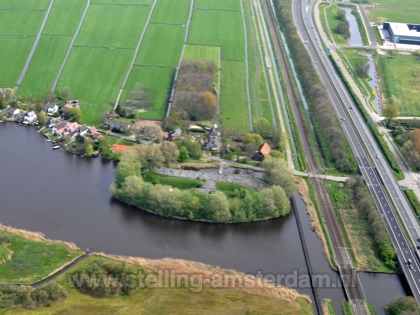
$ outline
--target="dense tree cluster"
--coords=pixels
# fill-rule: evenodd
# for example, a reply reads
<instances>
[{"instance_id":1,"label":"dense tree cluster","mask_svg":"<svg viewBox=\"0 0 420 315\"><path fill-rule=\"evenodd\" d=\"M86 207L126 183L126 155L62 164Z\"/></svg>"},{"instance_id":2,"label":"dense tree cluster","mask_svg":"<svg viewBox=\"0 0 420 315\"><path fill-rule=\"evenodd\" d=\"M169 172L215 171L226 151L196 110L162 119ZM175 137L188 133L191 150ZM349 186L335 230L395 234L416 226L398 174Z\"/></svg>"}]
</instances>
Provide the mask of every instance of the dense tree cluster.
<instances>
[{"instance_id":1,"label":"dense tree cluster","mask_svg":"<svg viewBox=\"0 0 420 315\"><path fill-rule=\"evenodd\" d=\"M320 82L319 76L311 63L311 59L307 51L298 34L292 18L290 7L290 2L275 0L280 17L279 21L284 30L287 37L289 46L295 59L299 61L297 65L298 73L306 96L310 99L312 115L314 117L316 127L322 141L322 145L325 146L331 155L331 159L337 169L343 172L352 173L356 171L357 166L353 158L348 151L344 135L338 124L333 107L330 101L324 86Z\"/></svg>"},{"instance_id":2,"label":"dense tree cluster","mask_svg":"<svg viewBox=\"0 0 420 315\"><path fill-rule=\"evenodd\" d=\"M417 171L420 170L420 129L416 129L411 131L404 131L401 129L393 131L393 134L398 144L402 147L401 150L404 156L412 168Z\"/></svg>"},{"instance_id":3,"label":"dense tree cluster","mask_svg":"<svg viewBox=\"0 0 420 315\"><path fill-rule=\"evenodd\" d=\"M63 299L68 296L67 291L61 286L54 282L49 282L48 284L35 288L23 285L0 285L0 311L8 309L19 305L28 308L35 308L39 306L46 306Z\"/></svg>"},{"instance_id":4,"label":"dense tree cluster","mask_svg":"<svg viewBox=\"0 0 420 315\"><path fill-rule=\"evenodd\" d=\"M116 172L115 180L111 187L111 192L115 198L127 203L163 216L178 217L193 220L204 220L216 222L243 222L268 218L273 218L285 215L290 212L290 202L288 197L293 193L289 177L290 169L283 169L285 179L281 179L279 174L271 175L273 186L264 188L258 192L247 189L236 190L229 199L222 191L211 194L198 193L194 190L181 190L170 186L145 182L143 177L147 170L142 172L142 156L137 150L130 150L123 153Z\"/></svg>"},{"instance_id":5,"label":"dense tree cluster","mask_svg":"<svg viewBox=\"0 0 420 315\"><path fill-rule=\"evenodd\" d=\"M199 120L206 120L214 118L217 114L219 110L217 100L214 91L214 79L216 75L217 69L213 62L204 60L191 60L182 62L180 69L174 96L172 111L171 115L176 116L176 113L179 113L183 119L196 121Z\"/></svg>"},{"instance_id":6,"label":"dense tree cluster","mask_svg":"<svg viewBox=\"0 0 420 315\"><path fill-rule=\"evenodd\" d=\"M416 315L420 314L420 308L418 307L416 302L413 297L409 296L401 296L392 300L389 304L385 305L385 313L388 315Z\"/></svg>"},{"instance_id":7,"label":"dense tree cluster","mask_svg":"<svg viewBox=\"0 0 420 315\"><path fill-rule=\"evenodd\" d=\"M146 274L145 270L139 267L118 262L108 261L98 258L86 265L77 269L69 274L68 276L73 286L77 288L80 292L97 297L111 297L119 295L131 295L139 289L139 276Z\"/></svg>"},{"instance_id":8,"label":"dense tree cluster","mask_svg":"<svg viewBox=\"0 0 420 315\"><path fill-rule=\"evenodd\" d=\"M363 213L364 219L368 222L370 229L370 234L372 237L376 246L378 254L385 263L390 269L395 269L397 265L397 257L384 226L379 213L372 198L363 181L362 177L358 176L352 186L353 197L353 201L357 209Z\"/></svg>"}]
</instances>

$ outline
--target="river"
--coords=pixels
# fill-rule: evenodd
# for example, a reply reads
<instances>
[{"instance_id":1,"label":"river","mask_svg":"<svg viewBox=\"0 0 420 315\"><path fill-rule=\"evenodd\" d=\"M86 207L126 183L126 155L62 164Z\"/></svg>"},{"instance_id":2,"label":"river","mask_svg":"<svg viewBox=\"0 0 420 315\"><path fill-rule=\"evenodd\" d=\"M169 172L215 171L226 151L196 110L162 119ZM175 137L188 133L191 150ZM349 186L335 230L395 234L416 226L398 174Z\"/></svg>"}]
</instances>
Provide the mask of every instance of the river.
<instances>
[{"instance_id":1,"label":"river","mask_svg":"<svg viewBox=\"0 0 420 315\"><path fill-rule=\"evenodd\" d=\"M114 163L100 159L85 159L69 154L62 150L51 150L51 145L31 127L23 127L10 123L0 124L0 222L5 225L41 232L49 238L73 242L82 248L91 248L111 254L156 258L171 257L197 261L254 274L258 273L276 275L281 281L286 275L295 274L304 275L308 272L293 212L285 218L263 222L231 225L197 223L167 219L145 213L139 210L112 200L109 191L109 186L113 180ZM374 277L366 276L366 281L362 280L365 289L378 310L394 296L405 293L398 277L378 275ZM303 214L304 231L315 272L328 275L334 282L337 277L336 273L330 269L322 253L320 241L310 229L303 206L298 211ZM323 288L320 293L321 297L331 297L337 312L344 295L340 288ZM287 284L302 293L312 295L312 290L307 287L295 287L296 281L288 281Z\"/></svg>"},{"instance_id":2,"label":"river","mask_svg":"<svg viewBox=\"0 0 420 315\"><path fill-rule=\"evenodd\" d=\"M352 8L343 6L344 7L339 7L346 12L346 18L349 23L350 33L350 37L346 39L348 43L352 46L363 46L363 42L360 33L356 18L352 13Z\"/></svg>"}]
</instances>

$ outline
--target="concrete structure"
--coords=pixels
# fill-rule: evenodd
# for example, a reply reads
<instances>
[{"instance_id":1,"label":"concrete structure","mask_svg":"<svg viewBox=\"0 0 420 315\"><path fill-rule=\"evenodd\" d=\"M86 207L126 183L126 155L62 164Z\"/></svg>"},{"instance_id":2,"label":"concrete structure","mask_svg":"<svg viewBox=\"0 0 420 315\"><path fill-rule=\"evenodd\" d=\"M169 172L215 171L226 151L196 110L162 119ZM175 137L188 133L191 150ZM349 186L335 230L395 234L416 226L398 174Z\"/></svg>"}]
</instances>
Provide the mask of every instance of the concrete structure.
<instances>
[{"instance_id":1,"label":"concrete structure","mask_svg":"<svg viewBox=\"0 0 420 315\"><path fill-rule=\"evenodd\" d=\"M384 22L383 29L388 31L391 37L391 39L394 43L409 44L416 45L420 45L420 25L418 24L392 23L394 22Z\"/></svg>"}]
</instances>

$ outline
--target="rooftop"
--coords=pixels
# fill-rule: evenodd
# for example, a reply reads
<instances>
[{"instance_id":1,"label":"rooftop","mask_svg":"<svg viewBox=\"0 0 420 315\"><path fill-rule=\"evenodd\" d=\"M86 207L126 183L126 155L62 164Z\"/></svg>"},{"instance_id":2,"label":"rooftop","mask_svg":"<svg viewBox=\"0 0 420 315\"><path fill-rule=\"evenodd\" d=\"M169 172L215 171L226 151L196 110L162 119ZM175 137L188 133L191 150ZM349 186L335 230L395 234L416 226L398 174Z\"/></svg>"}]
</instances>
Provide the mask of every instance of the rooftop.
<instances>
[{"instance_id":1,"label":"rooftop","mask_svg":"<svg viewBox=\"0 0 420 315\"><path fill-rule=\"evenodd\" d=\"M420 25L410 24L404 23L400 23L388 22L388 23L394 34L394 35L399 36L419 36L420 38Z\"/></svg>"}]
</instances>

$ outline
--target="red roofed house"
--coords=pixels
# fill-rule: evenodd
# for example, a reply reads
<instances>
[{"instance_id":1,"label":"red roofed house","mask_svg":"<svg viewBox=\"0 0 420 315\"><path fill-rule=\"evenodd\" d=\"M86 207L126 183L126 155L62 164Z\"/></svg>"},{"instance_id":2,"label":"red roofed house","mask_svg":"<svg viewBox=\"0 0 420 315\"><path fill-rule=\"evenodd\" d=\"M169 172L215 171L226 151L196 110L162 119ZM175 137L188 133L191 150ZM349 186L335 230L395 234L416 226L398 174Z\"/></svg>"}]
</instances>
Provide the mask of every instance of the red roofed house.
<instances>
[{"instance_id":1,"label":"red roofed house","mask_svg":"<svg viewBox=\"0 0 420 315\"><path fill-rule=\"evenodd\" d=\"M129 149L131 149L134 147L130 146L123 145L117 144L113 144L111 148L111 150L114 154L115 151L125 151Z\"/></svg>"},{"instance_id":2,"label":"red roofed house","mask_svg":"<svg viewBox=\"0 0 420 315\"><path fill-rule=\"evenodd\" d=\"M271 148L265 141L263 144L258 147L256 154L254 158L256 160L261 161L271 152Z\"/></svg>"}]
</instances>

